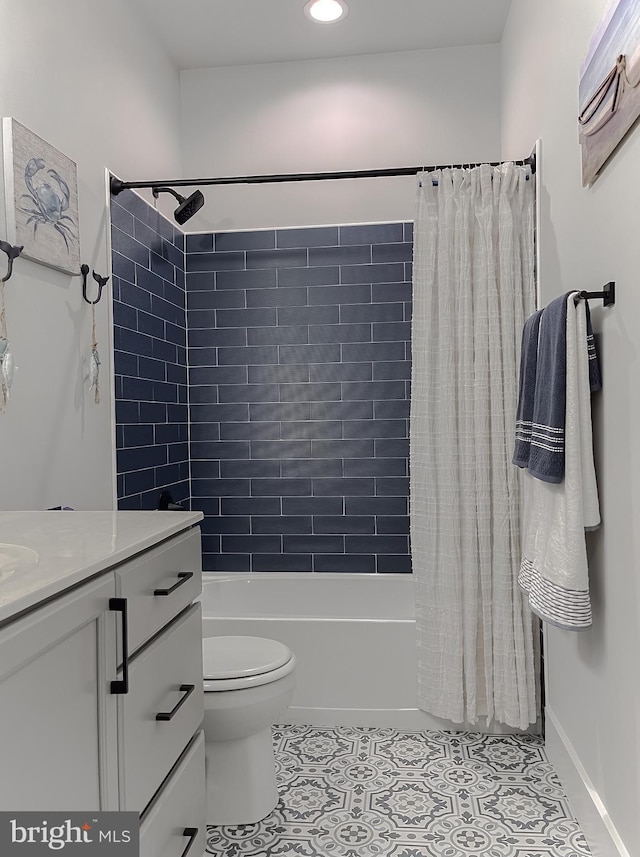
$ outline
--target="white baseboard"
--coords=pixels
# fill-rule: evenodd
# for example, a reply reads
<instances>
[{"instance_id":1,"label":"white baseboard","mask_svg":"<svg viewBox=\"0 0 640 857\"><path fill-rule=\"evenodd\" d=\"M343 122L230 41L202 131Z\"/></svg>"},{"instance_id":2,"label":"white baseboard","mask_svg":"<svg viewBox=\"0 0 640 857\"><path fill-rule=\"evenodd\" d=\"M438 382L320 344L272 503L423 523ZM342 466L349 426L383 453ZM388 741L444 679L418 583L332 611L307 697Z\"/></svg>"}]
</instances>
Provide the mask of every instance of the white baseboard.
<instances>
[{"instance_id":1,"label":"white baseboard","mask_svg":"<svg viewBox=\"0 0 640 857\"><path fill-rule=\"evenodd\" d=\"M628 852L599 795L586 773L574 748L551 709L546 707L546 716L545 743L548 758L556 770L564 788L573 811L589 844L593 857L631 857Z\"/></svg>"},{"instance_id":2,"label":"white baseboard","mask_svg":"<svg viewBox=\"0 0 640 857\"><path fill-rule=\"evenodd\" d=\"M375 709L317 708L292 706L278 720L278 724L297 725L305 725L317 727L358 727L391 728L411 730L450 731L466 731L497 735L506 734L521 734L520 730L510 728L501 724L493 723L487 728L483 721L474 725L453 723L436 717L416 708L398 709ZM536 728L532 727L530 731L536 733Z\"/></svg>"}]
</instances>

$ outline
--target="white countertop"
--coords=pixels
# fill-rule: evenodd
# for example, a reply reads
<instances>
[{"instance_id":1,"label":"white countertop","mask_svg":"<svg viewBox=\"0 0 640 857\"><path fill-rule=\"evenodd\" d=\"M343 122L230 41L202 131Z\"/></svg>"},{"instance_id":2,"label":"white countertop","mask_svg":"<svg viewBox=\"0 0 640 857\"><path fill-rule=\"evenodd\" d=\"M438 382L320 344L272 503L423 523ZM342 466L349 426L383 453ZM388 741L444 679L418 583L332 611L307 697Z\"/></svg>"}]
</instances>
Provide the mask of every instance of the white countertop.
<instances>
[{"instance_id":1,"label":"white countertop","mask_svg":"<svg viewBox=\"0 0 640 857\"><path fill-rule=\"evenodd\" d=\"M0 622L96 574L122 562L157 543L198 523L204 517L201 512L156 511L90 512L66 511L17 511L0 513Z\"/></svg>"}]
</instances>

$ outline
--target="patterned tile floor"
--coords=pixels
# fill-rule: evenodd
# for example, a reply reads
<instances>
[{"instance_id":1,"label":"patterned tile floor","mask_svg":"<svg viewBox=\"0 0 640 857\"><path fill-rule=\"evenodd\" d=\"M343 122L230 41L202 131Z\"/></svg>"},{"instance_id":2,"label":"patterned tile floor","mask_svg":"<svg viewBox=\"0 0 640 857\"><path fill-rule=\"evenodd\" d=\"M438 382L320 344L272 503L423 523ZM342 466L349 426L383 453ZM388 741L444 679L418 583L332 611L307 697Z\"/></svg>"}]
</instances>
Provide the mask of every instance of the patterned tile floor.
<instances>
[{"instance_id":1,"label":"patterned tile floor","mask_svg":"<svg viewBox=\"0 0 640 857\"><path fill-rule=\"evenodd\" d=\"M208 827L207 853L224 857L442 857L589 857L589 850L552 767L546 759L542 741L534 736L488 736L475 733L407 732L391 729L282 726L273 728L281 800L271 815L257 824L232 827Z\"/></svg>"}]
</instances>

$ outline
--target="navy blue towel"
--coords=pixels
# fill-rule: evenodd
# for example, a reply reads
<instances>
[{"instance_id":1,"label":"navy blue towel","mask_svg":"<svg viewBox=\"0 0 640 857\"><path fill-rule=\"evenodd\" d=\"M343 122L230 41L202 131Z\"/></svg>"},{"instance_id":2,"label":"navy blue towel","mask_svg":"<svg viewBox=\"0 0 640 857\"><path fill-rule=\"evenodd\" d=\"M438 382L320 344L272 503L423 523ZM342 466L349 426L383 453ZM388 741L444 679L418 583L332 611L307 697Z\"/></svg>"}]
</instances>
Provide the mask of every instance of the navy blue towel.
<instances>
[{"instance_id":1,"label":"navy blue towel","mask_svg":"<svg viewBox=\"0 0 640 857\"><path fill-rule=\"evenodd\" d=\"M538 352L538 341L540 320L543 310L538 310L524 323L521 348L519 398L516 417L516 440L512 462L519 467L527 467L529 463L530 447L531 439Z\"/></svg>"},{"instance_id":2,"label":"navy blue towel","mask_svg":"<svg viewBox=\"0 0 640 857\"><path fill-rule=\"evenodd\" d=\"M544 481L555 483L562 482L564 475L564 444L566 389L566 327L568 294L564 294L550 303L543 311L540 322L539 341L529 461L527 466L532 475Z\"/></svg>"},{"instance_id":3,"label":"navy blue towel","mask_svg":"<svg viewBox=\"0 0 640 857\"><path fill-rule=\"evenodd\" d=\"M520 467L527 467L532 476L551 483L561 483L564 477L565 448L566 372L566 333L567 299L572 292L567 292L529 318L524 327L521 359L519 400L516 427L516 441L513 463ZM592 392L601 388L601 380L588 304L586 304L587 339L590 385Z\"/></svg>"}]
</instances>

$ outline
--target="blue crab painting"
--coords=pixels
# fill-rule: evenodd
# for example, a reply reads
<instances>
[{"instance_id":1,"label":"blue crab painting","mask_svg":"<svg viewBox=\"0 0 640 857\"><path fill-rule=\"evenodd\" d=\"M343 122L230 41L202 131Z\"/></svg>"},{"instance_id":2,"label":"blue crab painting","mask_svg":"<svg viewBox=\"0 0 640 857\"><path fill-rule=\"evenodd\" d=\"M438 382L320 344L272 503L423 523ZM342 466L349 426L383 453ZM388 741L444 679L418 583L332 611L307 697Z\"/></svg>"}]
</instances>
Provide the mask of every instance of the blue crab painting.
<instances>
[{"instance_id":1,"label":"blue crab painting","mask_svg":"<svg viewBox=\"0 0 640 857\"><path fill-rule=\"evenodd\" d=\"M74 161L12 117L2 117L2 131L7 239L11 245L23 246L22 256L71 275L77 275L80 268L80 224L79 220L77 166Z\"/></svg>"},{"instance_id":2,"label":"blue crab painting","mask_svg":"<svg viewBox=\"0 0 640 857\"><path fill-rule=\"evenodd\" d=\"M26 221L27 226L33 222L34 239L39 225L49 224L62 238L68 252L70 250L69 239L77 237L72 228L76 226L72 218L65 212L69 209L70 193L69 185L55 169L46 169L45 159L32 157L27 163L24 174L24 178L28 193L22 194L20 199L28 201L19 208L29 216Z\"/></svg>"}]
</instances>

